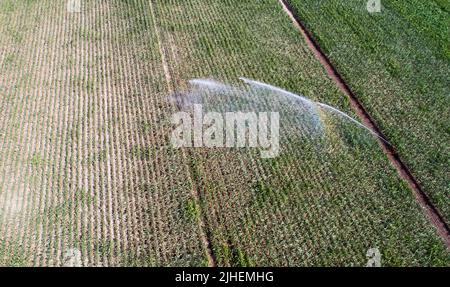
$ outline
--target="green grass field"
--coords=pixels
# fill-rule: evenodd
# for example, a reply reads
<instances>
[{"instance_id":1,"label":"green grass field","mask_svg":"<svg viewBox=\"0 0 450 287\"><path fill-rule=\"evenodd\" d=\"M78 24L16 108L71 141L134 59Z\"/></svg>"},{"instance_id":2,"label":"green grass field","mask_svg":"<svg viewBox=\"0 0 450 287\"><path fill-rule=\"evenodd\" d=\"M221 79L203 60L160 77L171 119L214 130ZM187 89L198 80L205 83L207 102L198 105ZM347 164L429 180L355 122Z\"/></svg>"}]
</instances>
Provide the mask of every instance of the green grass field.
<instances>
[{"instance_id":1,"label":"green grass field","mask_svg":"<svg viewBox=\"0 0 450 287\"><path fill-rule=\"evenodd\" d=\"M355 0L349 1L307 1L289 0L291 4L354 91L385 134L392 142L412 172L447 220L450 218L450 209L449 200L450 194L449 175L450 153L450 122L447 118L450 114L449 100L450 94L450 37L450 7L447 1L405 1L383 0L381 13L368 14L364 1Z\"/></svg>"},{"instance_id":2,"label":"green grass field","mask_svg":"<svg viewBox=\"0 0 450 287\"><path fill-rule=\"evenodd\" d=\"M189 79L207 78L244 88L238 77L256 79L337 108L357 119L346 97L331 80L277 0L257 1L221 0L140 0L82 1L81 13L67 12L66 1L0 0L0 266L366 266L368 249L379 248L382 266L450 266L449 251L415 199L407 184L402 181L375 139L336 116L321 114L325 137L311 138L299 136L303 131L296 104L275 94L269 94L269 101L252 102L252 108L280 111L283 130L279 157L262 159L259 152L251 149L210 148L175 148L169 143L173 128L171 117L179 109L170 101L171 95L189 90ZM363 4L357 15L349 12L356 4L351 2L347 11L330 0L322 13L312 1L291 1L340 71L400 153L443 214L448 215L448 141L446 93L448 97L448 38L439 27L448 12L443 4L414 10L408 5L392 4L395 14L365 15ZM392 28L385 35L378 26L361 24L365 20ZM347 24L332 26L327 16ZM414 30L404 29L408 23L418 23ZM228 96L228 104L235 103L233 96ZM349 36L344 46L342 34Z\"/></svg>"}]
</instances>

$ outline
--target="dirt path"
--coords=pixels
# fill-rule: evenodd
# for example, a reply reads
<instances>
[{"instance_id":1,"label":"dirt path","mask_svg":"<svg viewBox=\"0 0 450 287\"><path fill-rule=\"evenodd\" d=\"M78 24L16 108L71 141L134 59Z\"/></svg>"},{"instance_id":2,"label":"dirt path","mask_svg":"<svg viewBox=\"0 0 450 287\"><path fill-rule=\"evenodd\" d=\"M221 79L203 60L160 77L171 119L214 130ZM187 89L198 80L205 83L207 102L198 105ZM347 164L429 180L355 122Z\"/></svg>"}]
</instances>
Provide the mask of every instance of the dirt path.
<instances>
[{"instance_id":1,"label":"dirt path","mask_svg":"<svg viewBox=\"0 0 450 287\"><path fill-rule=\"evenodd\" d=\"M448 225L437 209L430 200L408 168L403 162L393 146L381 139L387 139L370 115L328 58L310 32L306 28L287 1L283 0L278 0L284 9L300 32L303 37L314 54L326 70L329 76L336 84L343 93L347 95L353 108L363 123L369 128L377 133L381 138L377 139L382 149L389 159L391 163L395 168L402 179L406 181L408 185L413 192L416 199L424 211L429 220L436 229L448 248L450 249L450 230Z\"/></svg>"},{"instance_id":2,"label":"dirt path","mask_svg":"<svg viewBox=\"0 0 450 287\"><path fill-rule=\"evenodd\" d=\"M187 164L187 157L190 155L183 152L183 156L185 160L186 165L185 166L189 171L190 180L192 185L192 195L199 209L200 214L197 220L198 225L201 232L201 237L208 263L208 266L213 267L217 266L217 262L213 251L212 240L211 242L209 227L208 229L205 213L201 206L201 198L198 189L197 184L193 178L191 168ZM173 94L175 91L174 84L172 80L173 78L169 69L169 65L167 59L166 52L162 43L161 37L152 2L149 3L153 21L153 25L156 32L156 36L161 57L162 64L169 94ZM174 53L171 54L175 57Z\"/></svg>"}]
</instances>

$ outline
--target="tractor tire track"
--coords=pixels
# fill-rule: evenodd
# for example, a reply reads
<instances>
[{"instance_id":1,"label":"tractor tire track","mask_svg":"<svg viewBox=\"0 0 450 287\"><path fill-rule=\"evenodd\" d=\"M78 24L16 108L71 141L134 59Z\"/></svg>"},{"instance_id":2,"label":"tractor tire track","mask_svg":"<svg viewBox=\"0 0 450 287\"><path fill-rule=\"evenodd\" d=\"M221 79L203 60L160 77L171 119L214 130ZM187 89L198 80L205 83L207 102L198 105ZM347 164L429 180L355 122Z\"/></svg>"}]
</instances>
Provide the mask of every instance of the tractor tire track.
<instances>
[{"instance_id":1,"label":"tractor tire track","mask_svg":"<svg viewBox=\"0 0 450 287\"><path fill-rule=\"evenodd\" d=\"M213 267L217 267L217 260L214 254L213 250L213 246L211 238L211 232L209 227L207 223L207 217L202 207L201 200L201 196L196 182L195 181L192 169L192 167L188 166L187 163L188 157L191 155L183 152L183 156L187 169L189 173L189 178L191 182L192 188L192 195L199 209L200 215L197 223L201 234L200 234L203 244L208 262L208 266ZM149 5L151 12L154 28L156 33L156 37L161 56L161 59L168 90L169 90L169 94L173 94L175 90L173 86L173 82L172 77L166 57L166 53L162 43L161 35L156 21L156 17L153 4L150 0Z\"/></svg>"}]
</instances>

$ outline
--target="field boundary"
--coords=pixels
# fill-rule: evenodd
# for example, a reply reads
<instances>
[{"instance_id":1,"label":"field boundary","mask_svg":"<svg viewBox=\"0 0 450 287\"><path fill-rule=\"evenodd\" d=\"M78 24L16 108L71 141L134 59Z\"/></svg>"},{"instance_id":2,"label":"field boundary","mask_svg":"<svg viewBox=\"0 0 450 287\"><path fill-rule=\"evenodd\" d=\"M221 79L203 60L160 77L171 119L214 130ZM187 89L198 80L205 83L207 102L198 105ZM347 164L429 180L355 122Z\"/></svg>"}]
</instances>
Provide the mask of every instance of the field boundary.
<instances>
[{"instance_id":1,"label":"field boundary","mask_svg":"<svg viewBox=\"0 0 450 287\"><path fill-rule=\"evenodd\" d=\"M208 267L217 267L217 261L213 251L213 246L209 229L206 223L206 216L201 204L201 196L198 190L196 183L192 174L192 168L186 164L189 154L187 155L183 150L182 154L191 184L192 184L191 190L191 194L194 200L196 205L199 209L199 215L197 219L197 224L199 229L200 235L205 253L208 263ZM175 90L173 85L173 81L172 76L170 72L168 63L161 39L160 32L158 28L156 20L152 2L149 2L150 10L151 8L152 19L158 43L159 51L161 55L161 60L168 90L170 94L173 94Z\"/></svg>"},{"instance_id":2,"label":"field boundary","mask_svg":"<svg viewBox=\"0 0 450 287\"><path fill-rule=\"evenodd\" d=\"M431 201L411 172L401 159L394 146L391 145L374 120L364 107L361 102L331 62L311 33L306 27L288 1L284 0L279 0L284 10L288 15L305 40L308 46L325 69L328 75L348 98L352 107L363 123L378 135L377 140L383 151L397 171L399 175L408 185L431 224L436 228L439 235L441 237L448 249L450 249L450 230L448 225L443 217Z\"/></svg>"}]
</instances>

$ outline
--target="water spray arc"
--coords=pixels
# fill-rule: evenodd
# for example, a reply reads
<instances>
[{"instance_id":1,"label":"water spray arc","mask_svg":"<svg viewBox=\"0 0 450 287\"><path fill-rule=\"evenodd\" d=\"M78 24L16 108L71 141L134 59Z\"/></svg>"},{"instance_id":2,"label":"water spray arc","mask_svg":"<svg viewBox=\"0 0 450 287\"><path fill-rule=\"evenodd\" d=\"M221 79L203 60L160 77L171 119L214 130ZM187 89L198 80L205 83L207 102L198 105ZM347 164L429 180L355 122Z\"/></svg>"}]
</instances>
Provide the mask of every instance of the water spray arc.
<instances>
[{"instance_id":1,"label":"water spray arc","mask_svg":"<svg viewBox=\"0 0 450 287\"><path fill-rule=\"evenodd\" d=\"M373 135L379 138L385 142L389 144L390 143L377 133L366 126L340 110L329 105L319 102L315 102L307 98L282 89L268 84L253 80L242 77L238 78L248 84L257 87L268 89L280 94L286 95L286 96L295 98L307 104L311 109L315 113L317 113L317 107L319 107L323 110L331 112L349 121L366 130Z\"/></svg>"}]
</instances>

